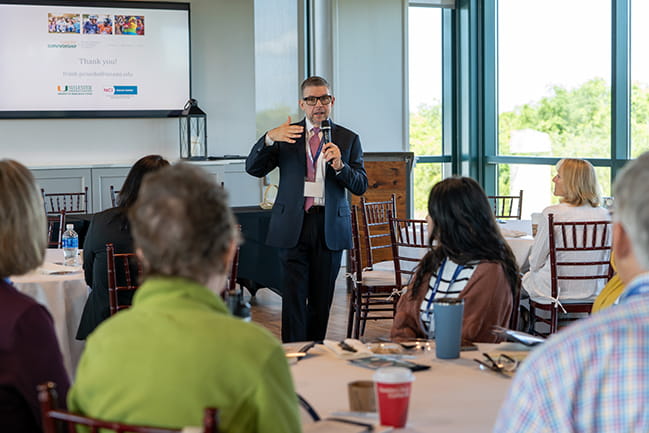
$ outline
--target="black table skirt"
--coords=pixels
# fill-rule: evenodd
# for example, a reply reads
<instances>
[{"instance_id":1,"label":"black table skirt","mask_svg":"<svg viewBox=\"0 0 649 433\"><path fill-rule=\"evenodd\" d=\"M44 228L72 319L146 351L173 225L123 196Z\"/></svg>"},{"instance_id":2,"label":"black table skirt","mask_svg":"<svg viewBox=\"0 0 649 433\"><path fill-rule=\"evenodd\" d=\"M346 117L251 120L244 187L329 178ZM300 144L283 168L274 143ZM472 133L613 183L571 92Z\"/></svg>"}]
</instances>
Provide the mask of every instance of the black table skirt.
<instances>
[{"instance_id":1,"label":"black table skirt","mask_svg":"<svg viewBox=\"0 0 649 433\"><path fill-rule=\"evenodd\" d=\"M85 237L89 227L93 214L65 214L65 224L73 224L75 232L79 235L79 248L82 249L84 243ZM51 234L51 238L50 241L56 241L58 238L59 223L58 222L54 224Z\"/></svg>"},{"instance_id":2,"label":"black table skirt","mask_svg":"<svg viewBox=\"0 0 649 433\"><path fill-rule=\"evenodd\" d=\"M237 280L239 284L247 288L253 296L259 288L269 288L281 295L281 291L283 274L280 263L277 248L268 246L265 244L271 214L271 210L264 210L257 206L252 207L236 207L232 208L236 218L241 227L243 241L240 247L239 256L238 276ZM75 230L79 236L79 248L83 247L86 234L93 214L66 214L66 224L73 224ZM54 234L58 233L55 226Z\"/></svg>"},{"instance_id":3,"label":"black table skirt","mask_svg":"<svg viewBox=\"0 0 649 433\"><path fill-rule=\"evenodd\" d=\"M241 227L243 241L240 247L238 274L237 282L248 289L253 296L259 288L268 288L281 295L283 274L278 254L278 248L267 246L265 242L271 215L271 210L264 210L257 206L252 207L236 207L232 208L236 218Z\"/></svg>"}]
</instances>

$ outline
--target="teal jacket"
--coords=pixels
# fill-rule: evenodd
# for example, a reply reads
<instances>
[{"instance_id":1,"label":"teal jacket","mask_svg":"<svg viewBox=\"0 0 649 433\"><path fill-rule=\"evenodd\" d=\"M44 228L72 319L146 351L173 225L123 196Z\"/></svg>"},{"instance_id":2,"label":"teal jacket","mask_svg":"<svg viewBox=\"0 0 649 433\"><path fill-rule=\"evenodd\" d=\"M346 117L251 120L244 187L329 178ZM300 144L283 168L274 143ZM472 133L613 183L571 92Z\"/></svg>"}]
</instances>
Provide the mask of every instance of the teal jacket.
<instances>
[{"instance_id":1,"label":"teal jacket","mask_svg":"<svg viewBox=\"0 0 649 433\"><path fill-rule=\"evenodd\" d=\"M107 420L167 427L200 426L204 407L217 407L220 412L221 431L229 433L242 432L301 432L297 398L288 366L281 345L270 333L256 324L244 322L230 315L221 299L204 286L186 279L157 277L148 279L136 292L132 308L124 311L104 322L89 337L76 374L76 380L68 396L68 405L71 410Z\"/></svg>"}]
</instances>

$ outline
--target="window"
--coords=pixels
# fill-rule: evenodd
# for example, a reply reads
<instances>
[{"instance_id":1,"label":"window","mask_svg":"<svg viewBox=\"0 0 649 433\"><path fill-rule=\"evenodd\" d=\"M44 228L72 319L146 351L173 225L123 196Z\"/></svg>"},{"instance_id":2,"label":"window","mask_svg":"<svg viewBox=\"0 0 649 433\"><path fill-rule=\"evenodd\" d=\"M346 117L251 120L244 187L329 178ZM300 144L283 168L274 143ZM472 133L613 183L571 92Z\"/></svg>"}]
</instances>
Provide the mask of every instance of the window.
<instances>
[{"instance_id":1,"label":"window","mask_svg":"<svg viewBox=\"0 0 649 433\"><path fill-rule=\"evenodd\" d=\"M301 81L299 73L300 67L298 20L298 3L294 0L255 0L254 4L255 36L255 81L256 103L256 121L257 137L286 121L289 114L294 121L299 119L298 99L299 95L298 87Z\"/></svg>"},{"instance_id":2,"label":"window","mask_svg":"<svg viewBox=\"0 0 649 433\"><path fill-rule=\"evenodd\" d=\"M429 192L433 185L444 177L444 172L449 170L444 162L442 139L442 9L429 7L410 6L408 10L409 109L410 150L415 153L415 166L413 170L413 186L414 218L424 218L427 214L427 203Z\"/></svg>"},{"instance_id":3,"label":"window","mask_svg":"<svg viewBox=\"0 0 649 433\"><path fill-rule=\"evenodd\" d=\"M497 155L510 156L555 158L576 156L586 158L611 158L611 0L498 0L497 66L498 74L498 132ZM506 194L525 189L524 217L557 200L551 195L553 170L552 165L498 164L498 192ZM600 182L607 193L610 185L610 168L597 169Z\"/></svg>"},{"instance_id":4,"label":"window","mask_svg":"<svg viewBox=\"0 0 649 433\"><path fill-rule=\"evenodd\" d=\"M646 53L646 42L649 38L649 28L646 23L646 18L649 14L649 3L645 0L633 0L631 18L631 81L631 156L635 158L644 152L649 150L649 58Z\"/></svg>"},{"instance_id":5,"label":"window","mask_svg":"<svg viewBox=\"0 0 649 433\"><path fill-rule=\"evenodd\" d=\"M455 173L476 177L489 194L517 194L521 188L525 191L523 218L558 200L552 194L552 177L556 162L565 157L587 158L594 166L604 195L611 195L611 182L627 160L649 150L649 58L644 51L649 32L643 18L649 15L649 2L641 0L485 0L457 3L457 9L442 13L444 91L444 143L439 155L428 157L417 150L418 161L439 162L448 157ZM411 142L413 150L417 149L412 103L416 80L411 78ZM426 55L435 56L435 43L431 43ZM411 22L415 25L415 3L411 3ZM427 25L432 28L440 21L432 16ZM452 149L451 156L444 150L449 143ZM417 55L412 42L410 57Z\"/></svg>"}]
</instances>

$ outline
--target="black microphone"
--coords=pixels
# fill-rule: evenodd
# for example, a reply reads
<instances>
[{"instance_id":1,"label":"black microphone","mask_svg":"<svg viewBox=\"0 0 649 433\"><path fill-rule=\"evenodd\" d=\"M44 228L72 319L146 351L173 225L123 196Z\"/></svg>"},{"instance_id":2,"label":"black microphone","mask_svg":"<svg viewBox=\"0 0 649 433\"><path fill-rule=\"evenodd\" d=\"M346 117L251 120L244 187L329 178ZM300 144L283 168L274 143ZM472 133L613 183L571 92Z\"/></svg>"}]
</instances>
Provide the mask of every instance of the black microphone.
<instances>
[{"instance_id":1,"label":"black microphone","mask_svg":"<svg viewBox=\"0 0 649 433\"><path fill-rule=\"evenodd\" d=\"M325 144L331 142L331 125L329 119L326 119L321 122L321 128L320 128L323 134L323 139ZM331 166L333 164L333 160L329 160L328 162L327 160L327 165Z\"/></svg>"}]
</instances>

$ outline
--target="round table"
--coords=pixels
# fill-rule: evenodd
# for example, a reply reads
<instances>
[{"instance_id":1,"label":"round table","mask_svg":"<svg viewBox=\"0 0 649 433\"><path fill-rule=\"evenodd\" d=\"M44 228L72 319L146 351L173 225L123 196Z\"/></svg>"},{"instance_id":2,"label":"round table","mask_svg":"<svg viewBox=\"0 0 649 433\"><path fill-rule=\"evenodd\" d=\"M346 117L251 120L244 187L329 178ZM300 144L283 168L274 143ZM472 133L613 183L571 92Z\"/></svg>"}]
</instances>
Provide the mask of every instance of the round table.
<instances>
[{"instance_id":1,"label":"round table","mask_svg":"<svg viewBox=\"0 0 649 433\"><path fill-rule=\"evenodd\" d=\"M63 274L48 274L40 268L24 275L10 277L11 281L18 290L32 297L47 308L54 320L55 330L62 353L65 366L71 379L73 379L79 359L84 347L84 342L75 339L76 333L80 319L88 294L89 289L85 282L83 271L79 266L74 268L74 272ZM47 249L45 263L63 263L63 249Z\"/></svg>"}]
</instances>

